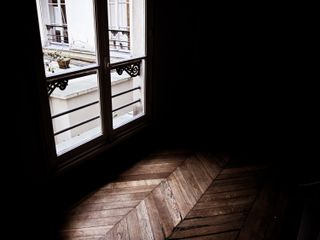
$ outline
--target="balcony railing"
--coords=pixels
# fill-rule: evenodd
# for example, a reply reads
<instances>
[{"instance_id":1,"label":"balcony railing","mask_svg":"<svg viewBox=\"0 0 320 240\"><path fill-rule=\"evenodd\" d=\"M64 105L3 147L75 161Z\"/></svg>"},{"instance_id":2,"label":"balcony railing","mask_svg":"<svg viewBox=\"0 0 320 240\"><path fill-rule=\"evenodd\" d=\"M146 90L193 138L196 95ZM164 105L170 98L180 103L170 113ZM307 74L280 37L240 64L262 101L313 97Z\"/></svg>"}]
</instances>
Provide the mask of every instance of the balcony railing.
<instances>
[{"instance_id":1,"label":"balcony railing","mask_svg":"<svg viewBox=\"0 0 320 240\"><path fill-rule=\"evenodd\" d=\"M137 59L129 60L121 62L111 65L110 69L114 70L120 75L125 71L132 77L137 77L140 73L140 69L141 61L146 57L138 58ZM53 91L57 88L61 90L65 90L67 88L69 80L67 76L59 79L50 79L47 83L48 93L49 97ZM66 115L94 105L99 104L98 100L80 106L51 116L52 120ZM80 122L68 127L62 129L53 133L56 136L65 132L71 130L80 126L88 123L100 118L100 115L97 115L90 118ZM112 99L130 93L134 91L141 90L141 86L139 86L111 95ZM128 107L137 103L141 102L140 98L130 102L126 103L123 105L112 109L113 113L122 109ZM84 74L86 75L89 73L94 72L94 70L89 70ZM85 73L77 73L76 76L78 77Z\"/></svg>"},{"instance_id":2,"label":"balcony railing","mask_svg":"<svg viewBox=\"0 0 320 240\"><path fill-rule=\"evenodd\" d=\"M65 115L73 112L78 111L82 109L86 108L99 103L99 101L96 101L89 103L72 109L70 110L65 111L58 114L52 116L51 118L54 119ZM86 120L74 125L54 133L54 135L58 135L62 133L72 129L78 127L87 123L95 120L101 117L98 115L96 116L91 118L87 120Z\"/></svg>"},{"instance_id":3,"label":"balcony railing","mask_svg":"<svg viewBox=\"0 0 320 240\"><path fill-rule=\"evenodd\" d=\"M69 43L68 34L67 24L62 25L52 24L46 24L47 34L47 38L50 44L51 43L60 43L67 44Z\"/></svg>"},{"instance_id":4,"label":"balcony railing","mask_svg":"<svg viewBox=\"0 0 320 240\"><path fill-rule=\"evenodd\" d=\"M82 109L87 108L91 106L99 103L99 101L95 101L90 103L68 110L52 116L51 118L54 119L69 114L73 112L78 111ZM78 123L69 127L63 129L54 133L55 136L63 133L67 131L71 130L75 128L93 121L101 117L98 115L91 118ZM112 95L112 98L118 97L125 94L141 89L141 87L137 87ZM122 109L137 103L141 102L141 99L137 99L137 100L131 102L112 110L112 112L114 112Z\"/></svg>"},{"instance_id":5,"label":"balcony railing","mask_svg":"<svg viewBox=\"0 0 320 240\"><path fill-rule=\"evenodd\" d=\"M130 31L128 30L121 30L109 29L109 45L111 50L122 50L129 51L130 49Z\"/></svg>"},{"instance_id":6,"label":"balcony railing","mask_svg":"<svg viewBox=\"0 0 320 240\"><path fill-rule=\"evenodd\" d=\"M122 109L130 106L136 103L141 102L141 99L140 98L136 100L126 104L117 108L113 109L112 108L112 112L115 112ZM112 95L112 98L118 97L125 94L132 92L136 90L141 90L141 87L136 87L131 89L118 93L119 94Z\"/></svg>"}]
</instances>

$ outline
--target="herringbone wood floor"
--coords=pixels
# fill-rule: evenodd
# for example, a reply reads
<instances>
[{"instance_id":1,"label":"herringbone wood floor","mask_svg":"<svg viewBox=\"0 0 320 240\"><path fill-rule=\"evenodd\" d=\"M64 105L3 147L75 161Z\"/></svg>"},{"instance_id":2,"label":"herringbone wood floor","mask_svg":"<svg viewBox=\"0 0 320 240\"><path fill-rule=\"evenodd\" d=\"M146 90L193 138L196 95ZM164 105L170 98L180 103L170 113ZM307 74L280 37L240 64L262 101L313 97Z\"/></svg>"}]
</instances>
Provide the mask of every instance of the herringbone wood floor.
<instances>
[{"instance_id":1,"label":"herringbone wood floor","mask_svg":"<svg viewBox=\"0 0 320 240\"><path fill-rule=\"evenodd\" d=\"M216 156L208 153L179 151L174 152L170 151L150 155L119 176L117 180L107 184L82 200L67 213L65 221L60 232L61 239L72 239L87 240L91 239L144 240L179 239L212 239L217 240L246 239L250 240L273 239L278 228L275 216L280 216L283 208L273 208L272 201L278 196L270 194L270 187L265 180L267 175L267 166L234 164L225 156ZM284 207L286 201L280 201ZM271 229L272 233L265 233ZM271 210L266 212L266 208Z\"/></svg>"}]
</instances>

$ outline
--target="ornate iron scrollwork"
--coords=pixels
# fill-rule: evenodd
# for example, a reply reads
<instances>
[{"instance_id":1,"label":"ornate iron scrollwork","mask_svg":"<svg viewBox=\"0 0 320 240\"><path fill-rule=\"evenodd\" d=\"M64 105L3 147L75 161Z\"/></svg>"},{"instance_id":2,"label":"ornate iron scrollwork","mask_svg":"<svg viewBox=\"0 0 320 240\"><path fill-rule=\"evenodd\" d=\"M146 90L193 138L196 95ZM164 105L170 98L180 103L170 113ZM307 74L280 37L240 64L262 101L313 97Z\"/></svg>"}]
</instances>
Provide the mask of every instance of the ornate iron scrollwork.
<instances>
[{"instance_id":1,"label":"ornate iron scrollwork","mask_svg":"<svg viewBox=\"0 0 320 240\"><path fill-rule=\"evenodd\" d=\"M140 67L141 61L137 61L139 62L129 63L128 65L124 65L122 66L116 67L116 72L120 75L122 75L123 71L126 71L131 77L135 77L139 75L140 75Z\"/></svg>"},{"instance_id":2,"label":"ornate iron scrollwork","mask_svg":"<svg viewBox=\"0 0 320 240\"><path fill-rule=\"evenodd\" d=\"M65 90L68 84L68 80L66 79L62 80L61 80L54 82L49 82L47 86L48 95L50 96L53 91L58 87L61 90Z\"/></svg>"}]
</instances>

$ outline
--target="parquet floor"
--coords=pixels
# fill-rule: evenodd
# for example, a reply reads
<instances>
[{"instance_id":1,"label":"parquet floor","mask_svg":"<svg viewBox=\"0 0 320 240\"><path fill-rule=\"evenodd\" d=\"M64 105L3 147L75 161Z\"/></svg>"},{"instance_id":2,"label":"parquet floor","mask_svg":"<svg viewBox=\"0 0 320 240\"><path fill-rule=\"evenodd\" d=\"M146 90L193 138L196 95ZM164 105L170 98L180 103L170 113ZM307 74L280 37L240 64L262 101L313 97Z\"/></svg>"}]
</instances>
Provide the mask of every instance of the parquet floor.
<instances>
[{"instance_id":1,"label":"parquet floor","mask_svg":"<svg viewBox=\"0 0 320 240\"><path fill-rule=\"evenodd\" d=\"M266 174L266 167L259 165L238 165L228 164L229 160L226 156L215 156L208 153L177 151L175 152L163 152L151 155L120 175L116 181L107 184L82 200L67 213L65 222L61 228L60 233L61 239L70 239L87 240L92 239L107 240L129 240L202 239L226 240L241 239L255 240L264 239L273 239L274 235L270 234L265 234L267 230L278 230L274 214L282 211L282 207L273 207L272 202L279 195L269 194L271 187L264 181ZM271 211L264 211L269 207ZM250 226L254 226L253 230Z\"/></svg>"},{"instance_id":2,"label":"parquet floor","mask_svg":"<svg viewBox=\"0 0 320 240\"><path fill-rule=\"evenodd\" d=\"M205 193L199 200L185 218L174 230L169 239L216 239L227 240L236 239L240 231L257 196L259 189L261 186L261 175L263 175L264 166L246 166L244 167L237 167L225 168L216 178Z\"/></svg>"}]
</instances>

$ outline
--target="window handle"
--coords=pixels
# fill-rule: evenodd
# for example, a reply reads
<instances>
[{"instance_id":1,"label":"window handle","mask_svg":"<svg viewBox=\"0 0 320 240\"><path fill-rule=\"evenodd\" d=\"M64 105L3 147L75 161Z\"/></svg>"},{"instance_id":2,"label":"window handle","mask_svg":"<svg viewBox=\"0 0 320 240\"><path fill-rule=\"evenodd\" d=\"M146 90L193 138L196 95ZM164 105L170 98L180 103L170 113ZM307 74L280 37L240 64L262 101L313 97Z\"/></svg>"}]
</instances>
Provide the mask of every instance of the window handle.
<instances>
[{"instance_id":1,"label":"window handle","mask_svg":"<svg viewBox=\"0 0 320 240\"><path fill-rule=\"evenodd\" d=\"M108 61L107 57L104 57L104 66L103 64L104 68L105 74L109 74L108 73L110 69L110 63Z\"/></svg>"}]
</instances>

